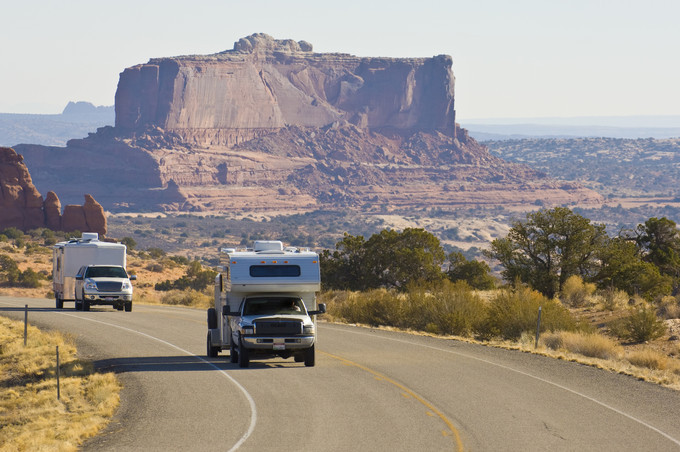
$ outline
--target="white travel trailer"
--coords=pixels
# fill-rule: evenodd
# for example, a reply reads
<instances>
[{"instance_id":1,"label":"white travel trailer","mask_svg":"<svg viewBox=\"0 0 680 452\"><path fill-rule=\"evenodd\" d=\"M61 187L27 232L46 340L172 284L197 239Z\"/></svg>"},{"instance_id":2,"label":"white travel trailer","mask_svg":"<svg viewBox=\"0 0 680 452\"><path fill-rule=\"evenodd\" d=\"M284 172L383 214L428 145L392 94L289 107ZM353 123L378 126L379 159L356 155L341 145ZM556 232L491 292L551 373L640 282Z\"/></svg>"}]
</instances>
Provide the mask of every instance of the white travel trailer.
<instances>
[{"instance_id":1,"label":"white travel trailer","mask_svg":"<svg viewBox=\"0 0 680 452\"><path fill-rule=\"evenodd\" d=\"M314 366L316 335L315 315L325 313L325 304L316 305L316 294L320 289L319 257L317 253L290 247L284 248L281 241L256 241L253 249L239 250L232 248L222 248L220 255L221 264L215 282L215 307L208 310L207 356L216 357L221 350L230 349L230 362L238 362L240 367L247 367L251 358L277 356L285 358L294 357L296 362L304 362L306 366Z\"/></svg>"},{"instance_id":2,"label":"white travel trailer","mask_svg":"<svg viewBox=\"0 0 680 452\"><path fill-rule=\"evenodd\" d=\"M64 301L76 301L75 286L77 273L83 266L94 265L104 265L121 266L124 270L126 266L126 246L121 243L114 243L99 240L98 233L84 232L81 238L76 238L55 244L53 248L53 289L55 296L57 309L62 309Z\"/></svg>"}]
</instances>

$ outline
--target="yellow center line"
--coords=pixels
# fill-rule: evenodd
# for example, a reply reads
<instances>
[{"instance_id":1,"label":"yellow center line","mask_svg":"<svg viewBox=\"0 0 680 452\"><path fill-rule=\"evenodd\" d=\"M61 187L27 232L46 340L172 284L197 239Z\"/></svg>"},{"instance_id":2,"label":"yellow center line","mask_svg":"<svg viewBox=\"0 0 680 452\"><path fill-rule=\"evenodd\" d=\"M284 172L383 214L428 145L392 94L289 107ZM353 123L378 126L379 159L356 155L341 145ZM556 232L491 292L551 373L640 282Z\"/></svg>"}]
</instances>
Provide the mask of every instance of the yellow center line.
<instances>
[{"instance_id":1,"label":"yellow center line","mask_svg":"<svg viewBox=\"0 0 680 452\"><path fill-rule=\"evenodd\" d=\"M382 374L371 369L342 357L318 350L318 352L335 359L346 365L356 367L369 373L375 376L377 379L386 381L397 387L415 399L426 407L446 424L450 430L450 432L442 432L443 436L448 436L448 434L452 433L455 439L457 451L463 451L463 445L458 431L450 420L439 410L426 400L408 388L401 384Z\"/></svg>"}]
</instances>

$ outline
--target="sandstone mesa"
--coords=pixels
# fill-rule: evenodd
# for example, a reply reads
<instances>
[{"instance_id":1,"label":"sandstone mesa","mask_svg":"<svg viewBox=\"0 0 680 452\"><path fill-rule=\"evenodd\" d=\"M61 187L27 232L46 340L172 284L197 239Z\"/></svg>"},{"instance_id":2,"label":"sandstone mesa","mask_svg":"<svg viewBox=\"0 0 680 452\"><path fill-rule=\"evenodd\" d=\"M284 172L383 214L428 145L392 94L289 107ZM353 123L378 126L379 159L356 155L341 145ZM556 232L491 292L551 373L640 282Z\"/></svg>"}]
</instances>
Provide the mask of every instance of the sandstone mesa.
<instances>
[{"instance_id":1,"label":"sandstone mesa","mask_svg":"<svg viewBox=\"0 0 680 452\"><path fill-rule=\"evenodd\" d=\"M316 53L307 41L277 40L264 34L255 34L236 41L232 49L215 54L157 58L122 71L115 97L116 127L104 127L82 139L71 139L65 148L25 145L15 147L24 157L37 187L54 187L69 201L86 191L96 197L108 211L162 210L167 211L303 211L323 208L382 209L450 208L488 205L531 204L540 199L547 205L602 203L600 195L575 183L557 182L528 167L509 163L493 156L455 123L453 60L445 54L427 58L368 58L336 53Z\"/></svg>"}]
</instances>

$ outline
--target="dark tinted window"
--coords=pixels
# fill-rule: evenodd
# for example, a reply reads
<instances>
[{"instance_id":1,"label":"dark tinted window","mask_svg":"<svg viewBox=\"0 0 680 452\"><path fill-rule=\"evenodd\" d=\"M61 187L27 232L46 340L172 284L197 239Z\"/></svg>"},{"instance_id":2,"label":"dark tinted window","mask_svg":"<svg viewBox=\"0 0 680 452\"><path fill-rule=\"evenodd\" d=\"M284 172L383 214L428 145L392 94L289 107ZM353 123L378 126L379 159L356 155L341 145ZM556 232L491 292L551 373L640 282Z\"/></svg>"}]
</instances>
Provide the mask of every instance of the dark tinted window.
<instances>
[{"instance_id":1,"label":"dark tinted window","mask_svg":"<svg viewBox=\"0 0 680 452\"><path fill-rule=\"evenodd\" d=\"M126 271L121 267L89 267L87 270L86 277L92 278L99 277L105 277L126 278L128 277Z\"/></svg>"},{"instance_id":2,"label":"dark tinted window","mask_svg":"<svg viewBox=\"0 0 680 452\"><path fill-rule=\"evenodd\" d=\"M252 265L250 268L250 277L299 277L301 273L300 267L297 265Z\"/></svg>"}]
</instances>

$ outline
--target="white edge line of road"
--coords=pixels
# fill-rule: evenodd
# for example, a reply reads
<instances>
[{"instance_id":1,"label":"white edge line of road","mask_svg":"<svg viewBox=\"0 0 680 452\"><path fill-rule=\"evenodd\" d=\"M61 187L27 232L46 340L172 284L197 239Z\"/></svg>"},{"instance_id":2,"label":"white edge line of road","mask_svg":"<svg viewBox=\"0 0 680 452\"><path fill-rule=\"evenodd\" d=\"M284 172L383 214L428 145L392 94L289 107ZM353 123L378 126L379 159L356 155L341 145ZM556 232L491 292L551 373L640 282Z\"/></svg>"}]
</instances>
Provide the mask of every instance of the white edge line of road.
<instances>
[{"instance_id":1,"label":"white edge line of road","mask_svg":"<svg viewBox=\"0 0 680 452\"><path fill-rule=\"evenodd\" d=\"M581 397L601 406L644 426L659 434L679 446L680 446L680 440L674 438L668 434L653 426L633 416L594 398L559 384L542 378L523 371L519 370L481 358L466 354L429 345L415 343L399 339L387 337L380 335L379 337L386 340L408 344L431 349L456 355L481 362L520 374L553 386ZM343 329L343 331L347 331L353 334L369 336L375 338L376 334L371 334L364 332L347 330Z\"/></svg>"},{"instance_id":2,"label":"white edge line of road","mask_svg":"<svg viewBox=\"0 0 680 452\"><path fill-rule=\"evenodd\" d=\"M122 326L98 320L88 318L66 313L60 314L96 323L102 324L137 334L166 345L188 355L196 358L218 371L235 385L245 396L250 406L251 413L250 424L247 431L232 447L229 451L235 451L247 440L254 430L257 420L257 412L254 400L244 387L231 376L222 369L198 355L192 353L164 340L136 330Z\"/></svg>"}]
</instances>

